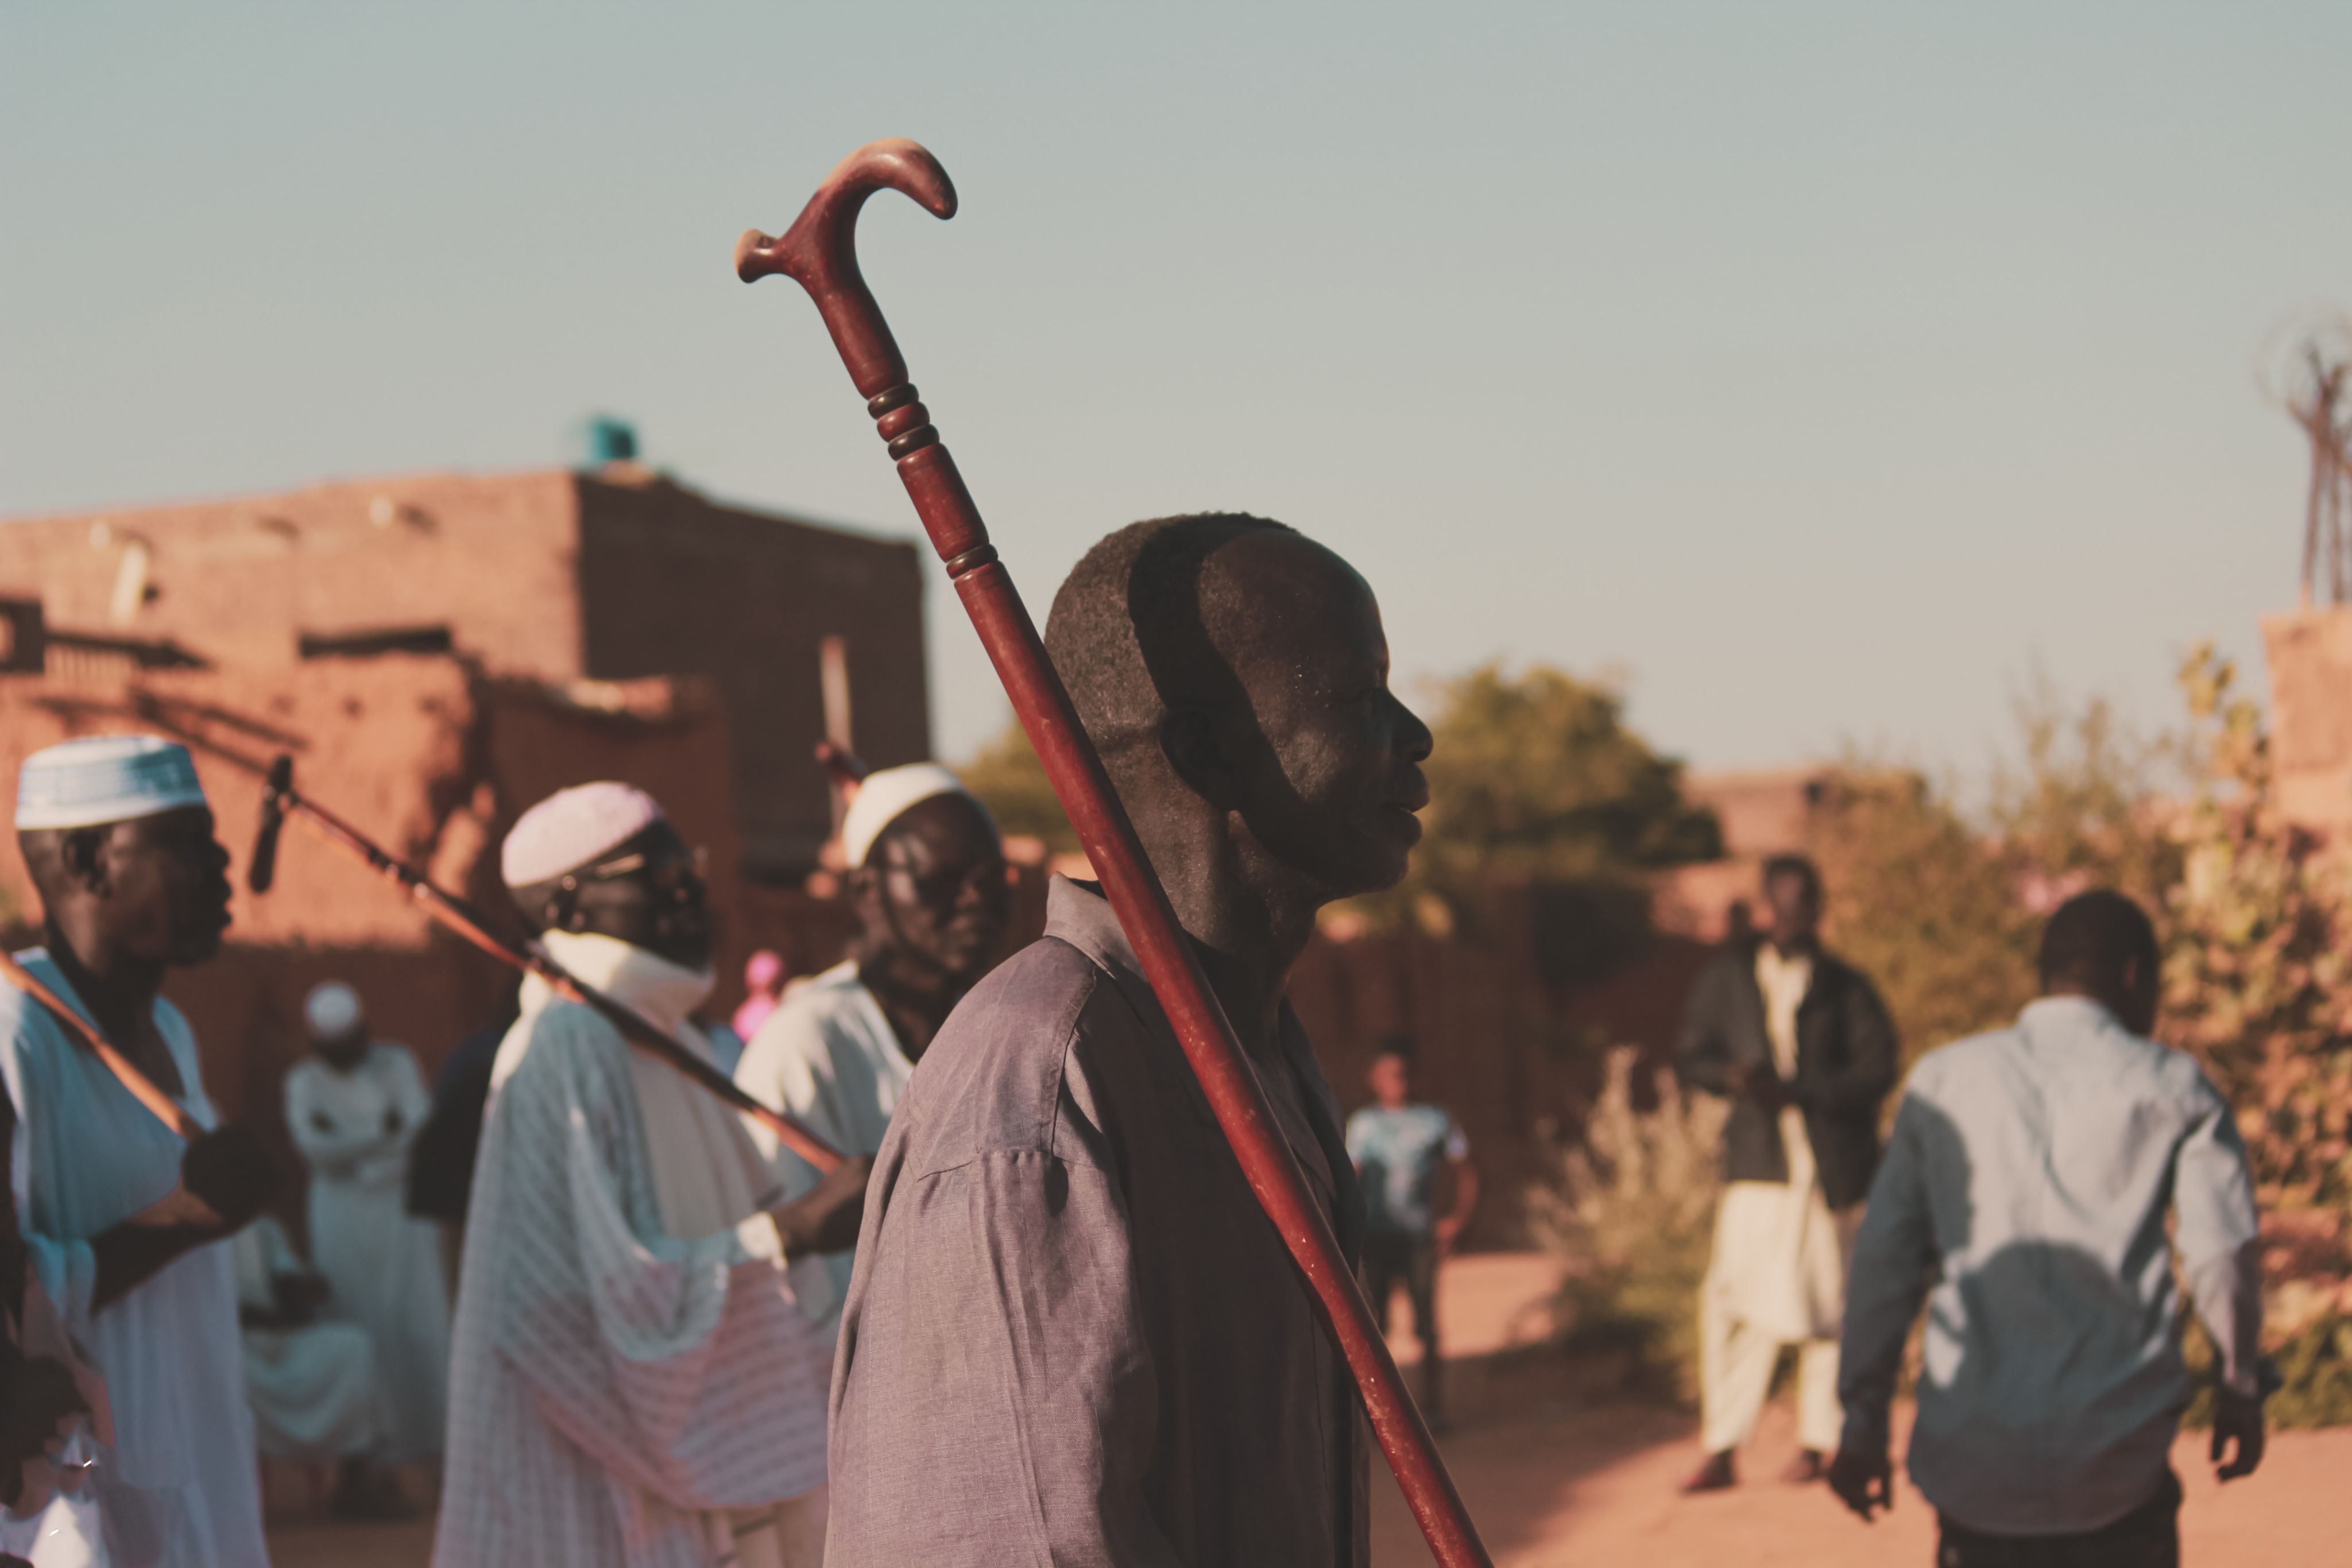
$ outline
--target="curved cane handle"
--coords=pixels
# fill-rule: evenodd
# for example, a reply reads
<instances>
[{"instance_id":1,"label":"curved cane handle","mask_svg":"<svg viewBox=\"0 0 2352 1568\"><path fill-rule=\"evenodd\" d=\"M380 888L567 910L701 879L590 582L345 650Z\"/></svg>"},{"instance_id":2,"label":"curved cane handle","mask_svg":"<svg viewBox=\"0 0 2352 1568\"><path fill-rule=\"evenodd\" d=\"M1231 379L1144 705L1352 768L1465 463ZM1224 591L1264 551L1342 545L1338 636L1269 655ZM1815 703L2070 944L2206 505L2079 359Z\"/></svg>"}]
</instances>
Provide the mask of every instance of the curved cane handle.
<instances>
[{"instance_id":1,"label":"curved cane handle","mask_svg":"<svg viewBox=\"0 0 2352 1568\"><path fill-rule=\"evenodd\" d=\"M856 216L869 194L885 188L902 192L939 219L950 218L957 209L956 193L944 169L929 151L909 139L874 141L854 152L830 172L793 225L778 239L751 229L739 239L734 256L738 275L745 283L778 272L794 278L811 294L861 394L869 398L907 381L906 363L860 269L854 244Z\"/></svg>"}]
</instances>

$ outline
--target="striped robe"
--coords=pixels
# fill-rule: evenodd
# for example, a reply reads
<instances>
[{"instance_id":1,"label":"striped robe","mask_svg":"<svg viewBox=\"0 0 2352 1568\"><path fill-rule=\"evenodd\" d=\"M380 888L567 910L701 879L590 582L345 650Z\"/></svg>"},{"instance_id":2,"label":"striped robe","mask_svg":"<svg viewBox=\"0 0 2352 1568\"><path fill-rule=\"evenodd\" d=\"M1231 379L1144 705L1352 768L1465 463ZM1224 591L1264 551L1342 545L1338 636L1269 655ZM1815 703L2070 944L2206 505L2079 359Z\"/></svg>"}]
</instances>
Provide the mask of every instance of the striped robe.
<instances>
[{"instance_id":1,"label":"striped robe","mask_svg":"<svg viewBox=\"0 0 2352 1568\"><path fill-rule=\"evenodd\" d=\"M807 1499L822 1511L826 1357L794 1299L773 1226L758 1211L756 1155L732 1114L674 1072L633 1051L616 1030L587 1008L556 998L535 978L526 984L521 1015L502 1044L476 1169L454 1333L448 1439L435 1568L710 1568L731 1561L734 1527ZM673 966L605 938L551 933L549 945L567 967L699 1046L684 1016L699 998ZM698 1209L703 1228L671 1222ZM810 1532L805 1504L794 1528Z\"/></svg>"}]
</instances>

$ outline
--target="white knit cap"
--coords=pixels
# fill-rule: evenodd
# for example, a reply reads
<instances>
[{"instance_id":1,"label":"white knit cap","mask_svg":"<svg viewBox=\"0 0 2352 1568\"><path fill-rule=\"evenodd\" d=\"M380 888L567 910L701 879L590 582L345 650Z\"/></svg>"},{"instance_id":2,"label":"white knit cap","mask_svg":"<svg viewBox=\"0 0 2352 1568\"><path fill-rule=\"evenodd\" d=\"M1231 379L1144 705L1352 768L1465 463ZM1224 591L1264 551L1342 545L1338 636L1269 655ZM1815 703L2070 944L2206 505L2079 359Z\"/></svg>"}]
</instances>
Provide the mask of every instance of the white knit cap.
<instances>
[{"instance_id":1,"label":"white knit cap","mask_svg":"<svg viewBox=\"0 0 2352 1568\"><path fill-rule=\"evenodd\" d=\"M149 734L119 734L78 738L45 748L27 758L21 768L15 825L20 831L78 828L131 820L207 803L189 751L180 745Z\"/></svg>"},{"instance_id":2,"label":"white knit cap","mask_svg":"<svg viewBox=\"0 0 2352 1568\"><path fill-rule=\"evenodd\" d=\"M876 841L902 814L924 801L945 795L957 795L971 800L988 817L986 809L951 771L938 764L925 762L877 770L859 782L856 795L844 816L840 837L847 862L852 868L863 865Z\"/></svg>"},{"instance_id":3,"label":"white knit cap","mask_svg":"<svg viewBox=\"0 0 2352 1568\"><path fill-rule=\"evenodd\" d=\"M363 1019L363 1007L354 988L341 980L330 980L315 987L308 993L304 1004L305 1018L313 1039L334 1041L351 1031Z\"/></svg>"},{"instance_id":4,"label":"white knit cap","mask_svg":"<svg viewBox=\"0 0 2352 1568\"><path fill-rule=\"evenodd\" d=\"M657 801L642 790L621 782L603 781L564 789L534 806L523 814L503 841L501 859L502 878L509 888L520 889L551 881L588 863L666 817Z\"/></svg>"}]
</instances>

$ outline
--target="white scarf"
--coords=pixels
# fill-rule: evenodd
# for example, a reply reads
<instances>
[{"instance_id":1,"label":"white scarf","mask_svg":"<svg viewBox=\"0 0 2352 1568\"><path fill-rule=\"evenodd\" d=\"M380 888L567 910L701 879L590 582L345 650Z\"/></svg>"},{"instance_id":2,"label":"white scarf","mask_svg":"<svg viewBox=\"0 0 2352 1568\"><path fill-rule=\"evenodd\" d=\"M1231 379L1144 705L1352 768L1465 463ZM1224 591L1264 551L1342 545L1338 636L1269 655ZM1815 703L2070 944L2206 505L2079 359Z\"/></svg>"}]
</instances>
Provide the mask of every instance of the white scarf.
<instances>
[{"instance_id":1,"label":"white scarf","mask_svg":"<svg viewBox=\"0 0 2352 1568\"><path fill-rule=\"evenodd\" d=\"M690 1239L730 1228L772 1203L772 1179L737 1114L685 1075L643 1051L632 1050L631 1069L665 1229L672 1235ZM541 940L550 955L574 977L639 1012L706 1062L714 1061L707 1039L688 1020L691 1012L707 999L716 981L712 969L688 969L649 951L603 935L549 931ZM525 1010L543 1006L553 993L535 977L526 983Z\"/></svg>"}]
</instances>

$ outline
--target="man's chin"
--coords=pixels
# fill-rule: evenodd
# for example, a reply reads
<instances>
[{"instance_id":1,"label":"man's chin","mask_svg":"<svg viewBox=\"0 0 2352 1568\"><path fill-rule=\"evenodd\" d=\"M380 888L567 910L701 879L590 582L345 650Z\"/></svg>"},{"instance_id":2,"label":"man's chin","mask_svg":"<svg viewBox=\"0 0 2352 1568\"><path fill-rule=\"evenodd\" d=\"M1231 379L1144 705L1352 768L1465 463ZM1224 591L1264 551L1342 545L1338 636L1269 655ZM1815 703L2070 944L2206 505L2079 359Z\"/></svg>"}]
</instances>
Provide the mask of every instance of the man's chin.
<instances>
[{"instance_id":1,"label":"man's chin","mask_svg":"<svg viewBox=\"0 0 2352 1568\"><path fill-rule=\"evenodd\" d=\"M175 967L188 967L206 962L217 956L224 943L226 929L226 925L212 931L191 936L177 946L171 961Z\"/></svg>"}]
</instances>

